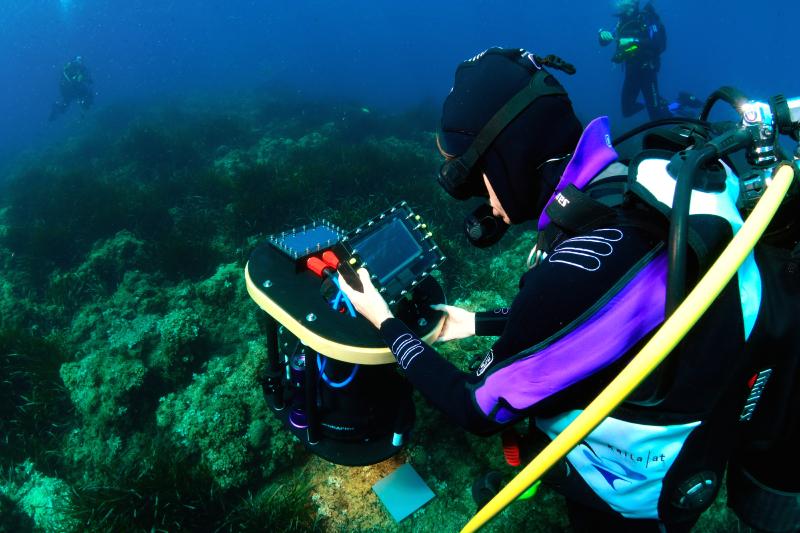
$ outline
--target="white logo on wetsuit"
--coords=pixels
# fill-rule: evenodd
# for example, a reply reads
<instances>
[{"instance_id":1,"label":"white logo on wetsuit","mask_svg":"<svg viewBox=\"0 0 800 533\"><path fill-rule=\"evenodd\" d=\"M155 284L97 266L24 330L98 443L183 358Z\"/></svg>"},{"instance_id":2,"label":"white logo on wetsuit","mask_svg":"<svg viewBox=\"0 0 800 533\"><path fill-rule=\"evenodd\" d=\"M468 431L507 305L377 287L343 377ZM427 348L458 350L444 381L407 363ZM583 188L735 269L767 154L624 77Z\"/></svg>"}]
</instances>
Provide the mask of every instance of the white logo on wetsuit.
<instances>
[{"instance_id":1,"label":"white logo on wetsuit","mask_svg":"<svg viewBox=\"0 0 800 533\"><path fill-rule=\"evenodd\" d=\"M406 333L399 336L392 345L392 351L401 367L405 370L417 355L419 355L424 349L420 340L407 333Z\"/></svg>"},{"instance_id":2,"label":"white logo on wetsuit","mask_svg":"<svg viewBox=\"0 0 800 533\"><path fill-rule=\"evenodd\" d=\"M530 61L537 70L541 70L542 67L537 63L534 54L523 49L519 49L522 58L526 58ZM499 47L491 47L466 60L465 62L475 62L481 59L485 54L491 50L495 49L499 49Z\"/></svg>"},{"instance_id":3,"label":"white logo on wetsuit","mask_svg":"<svg viewBox=\"0 0 800 533\"><path fill-rule=\"evenodd\" d=\"M493 361L494 356L493 355L493 350L490 349L486 356L485 356L476 372L476 376L481 376L491 364Z\"/></svg>"},{"instance_id":4,"label":"white logo on wetsuit","mask_svg":"<svg viewBox=\"0 0 800 533\"><path fill-rule=\"evenodd\" d=\"M537 70L541 70L542 67L536 62L535 57L532 53L522 51L524 52L523 56L528 58Z\"/></svg>"},{"instance_id":5,"label":"white logo on wetsuit","mask_svg":"<svg viewBox=\"0 0 800 533\"><path fill-rule=\"evenodd\" d=\"M549 263L560 263L576 267L580 269L592 272L598 270L602 265L601 257L606 257L612 255L614 249L611 243L620 241L623 237L623 233L617 229L604 228L595 230L589 234L568 239L558 245L553 252L547 259Z\"/></svg>"}]
</instances>

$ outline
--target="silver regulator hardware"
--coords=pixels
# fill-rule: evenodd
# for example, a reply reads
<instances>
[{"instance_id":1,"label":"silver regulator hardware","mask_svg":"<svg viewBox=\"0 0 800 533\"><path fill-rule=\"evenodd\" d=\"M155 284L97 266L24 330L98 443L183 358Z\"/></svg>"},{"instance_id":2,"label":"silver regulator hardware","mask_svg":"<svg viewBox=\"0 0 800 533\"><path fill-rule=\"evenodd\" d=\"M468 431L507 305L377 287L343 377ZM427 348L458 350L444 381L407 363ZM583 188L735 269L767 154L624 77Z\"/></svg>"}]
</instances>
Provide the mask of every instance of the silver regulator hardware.
<instances>
[{"instance_id":1,"label":"silver regulator hardware","mask_svg":"<svg viewBox=\"0 0 800 533\"><path fill-rule=\"evenodd\" d=\"M740 106L741 125L750 135L752 142L747 152L748 162L754 167L747 176L741 176L740 207L746 211L750 211L761 196L770 182L772 171L781 158L778 152L778 134L788 135L796 141L800 140L800 98L787 99L781 95L770 98L768 103L750 100ZM800 144L793 155L796 162L800 158Z\"/></svg>"}]
</instances>

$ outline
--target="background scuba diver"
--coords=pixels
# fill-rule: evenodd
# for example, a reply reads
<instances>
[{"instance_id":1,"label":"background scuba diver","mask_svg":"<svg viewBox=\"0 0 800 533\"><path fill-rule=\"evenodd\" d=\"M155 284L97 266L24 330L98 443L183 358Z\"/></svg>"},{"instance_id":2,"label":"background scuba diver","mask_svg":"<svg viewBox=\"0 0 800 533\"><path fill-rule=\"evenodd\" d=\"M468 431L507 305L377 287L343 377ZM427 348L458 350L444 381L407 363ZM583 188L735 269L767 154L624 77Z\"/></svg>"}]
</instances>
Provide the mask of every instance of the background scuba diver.
<instances>
[{"instance_id":1,"label":"background scuba diver","mask_svg":"<svg viewBox=\"0 0 800 533\"><path fill-rule=\"evenodd\" d=\"M494 215L512 225L540 217L571 204L564 193L605 214L573 231L552 221L538 235L553 235L549 257L523 275L512 307L477 313L451 306L437 306L448 315L439 341L482 335L500 336L472 373L459 371L397 319L372 285L367 270L358 271L365 292L356 292L342 280L341 285L358 311L378 329L412 385L449 418L471 432L488 436L529 417L535 417L528 430L539 437L554 438L607 383L664 319L666 286L666 229L643 201L604 205L593 198L612 198L627 181L628 167L615 162L604 118L592 122L583 133L565 91L533 55L521 50L491 49L461 64L443 108L438 144L447 161L439 175L440 184L455 198L488 197ZM715 498L737 435L739 419L758 347L746 342L747 324L754 325L752 313L745 313L744 295L735 281L730 283L684 340L666 390L659 379L649 380L566 457L568 462L545 478L566 496L570 519L576 530L688 531ZM720 250L732 233L733 222L716 213L691 221L710 250ZM653 184L670 181L665 162L650 158L636 163L636 184L641 174ZM588 184L553 194L566 176L587 178ZM770 322L769 305L758 308L759 328ZM706 257L695 257L692 278L702 275ZM764 299L786 298L764 285ZM657 403L650 403L655 390L661 394ZM730 198L727 184L719 199ZM539 95L526 92L538 84ZM475 164L463 163L476 155Z\"/></svg>"},{"instance_id":2,"label":"background scuba diver","mask_svg":"<svg viewBox=\"0 0 800 533\"><path fill-rule=\"evenodd\" d=\"M52 121L66 111L72 102L77 102L83 110L88 110L93 103L94 93L92 89L93 80L81 56L76 56L73 60L69 61L63 68L59 84L61 99L53 104L50 113L49 120Z\"/></svg>"},{"instance_id":3,"label":"background scuba diver","mask_svg":"<svg viewBox=\"0 0 800 533\"><path fill-rule=\"evenodd\" d=\"M612 62L624 64L625 74L621 97L622 110L623 116L630 117L646 107L651 121L670 116L670 111L659 93L657 76L660 68L660 56L666 48L666 36L665 29L653 6L649 2L640 11L638 0L617 0L616 7L619 20L614 31L599 30L599 39L601 46L606 46L612 42L616 42L616 50L612 58ZM640 92L644 99L644 106L637 100Z\"/></svg>"}]
</instances>

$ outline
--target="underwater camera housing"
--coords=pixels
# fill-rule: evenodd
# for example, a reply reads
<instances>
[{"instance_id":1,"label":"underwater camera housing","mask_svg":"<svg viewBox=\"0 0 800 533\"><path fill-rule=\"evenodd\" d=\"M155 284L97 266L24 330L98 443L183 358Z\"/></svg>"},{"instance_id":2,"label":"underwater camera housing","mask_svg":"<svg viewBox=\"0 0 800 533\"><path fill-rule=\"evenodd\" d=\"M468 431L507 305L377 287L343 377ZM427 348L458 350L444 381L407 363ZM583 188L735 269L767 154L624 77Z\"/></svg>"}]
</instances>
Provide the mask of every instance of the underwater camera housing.
<instances>
[{"instance_id":1,"label":"underwater camera housing","mask_svg":"<svg viewBox=\"0 0 800 533\"><path fill-rule=\"evenodd\" d=\"M310 451L330 461L346 465L368 465L384 460L401 449L413 425L414 413L411 387L397 371L395 359L375 328L356 313L337 283L340 275L354 286L361 284L354 272L362 266L369 270L374 283L392 309L419 337L429 341L439 335L444 316L429 305L446 301L442 289L430 274L445 260L423 220L404 201L348 232L324 219L269 237L251 253L245 272L248 293L266 313L262 321L267 336L268 364L261 384L272 410Z\"/></svg>"}]
</instances>

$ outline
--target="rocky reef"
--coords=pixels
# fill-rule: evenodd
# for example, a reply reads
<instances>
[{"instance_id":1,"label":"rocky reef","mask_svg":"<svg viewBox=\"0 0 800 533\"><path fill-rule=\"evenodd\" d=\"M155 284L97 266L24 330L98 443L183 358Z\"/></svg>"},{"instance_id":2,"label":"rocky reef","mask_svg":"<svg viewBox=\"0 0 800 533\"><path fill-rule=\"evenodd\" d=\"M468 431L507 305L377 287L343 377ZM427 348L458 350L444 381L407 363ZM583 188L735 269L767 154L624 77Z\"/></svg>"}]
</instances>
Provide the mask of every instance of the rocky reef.
<instances>
[{"instance_id":1,"label":"rocky reef","mask_svg":"<svg viewBox=\"0 0 800 533\"><path fill-rule=\"evenodd\" d=\"M122 109L113 107L97 111L83 133L19 162L0 182L0 431L0 531L253 531L454 531L476 512L469 490L475 476L490 468L514 474L503 462L498 438L482 439L466 435L417 398L417 424L411 443L395 458L370 467L338 467L306 452L269 412L259 385L267 358L258 313L243 285L243 267L252 248L266 235L323 217L350 228L403 199L425 217L449 260L438 274L452 303L476 310L510 303L534 236L514 228L504 242L489 251L469 249L460 232L462 209L446 198L433 179L439 163L433 138L435 112L424 108L393 116L354 105L305 102L279 95L223 103L199 100ZM400 524L393 523L370 486L404 462L410 462L437 495L432 502ZM562 499L544 488L534 500L513 505L488 527L489 531L559 531L567 527ZM463 367L492 341L471 339L442 346L444 354ZM734 523L720 502L699 527L712 530Z\"/></svg>"}]
</instances>

